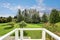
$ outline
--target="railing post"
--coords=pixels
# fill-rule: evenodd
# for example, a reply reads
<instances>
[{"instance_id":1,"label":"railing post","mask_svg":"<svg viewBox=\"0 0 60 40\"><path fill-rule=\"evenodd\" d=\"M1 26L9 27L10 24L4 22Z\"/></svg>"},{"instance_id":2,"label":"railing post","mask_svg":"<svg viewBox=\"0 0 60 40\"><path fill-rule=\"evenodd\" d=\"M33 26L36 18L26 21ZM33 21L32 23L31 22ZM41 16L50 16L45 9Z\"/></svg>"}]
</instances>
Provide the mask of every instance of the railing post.
<instances>
[{"instance_id":1,"label":"railing post","mask_svg":"<svg viewBox=\"0 0 60 40\"><path fill-rule=\"evenodd\" d=\"M23 40L23 30L21 28L20 33L20 40Z\"/></svg>"},{"instance_id":2,"label":"railing post","mask_svg":"<svg viewBox=\"0 0 60 40\"><path fill-rule=\"evenodd\" d=\"M15 33L15 40L18 40L18 30L16 30Z\"/></svg>"},{"instance_id":3,"label":"railing post","mask_svg":"<svg viewBox=\"0 0 60 40\"><path fill-rule=\"evenodd\" d=\"M0 40L2 40L1 37Z\"/></svg>"},{"instance_id":4,"label":"railing post","mask_svg":"<svg viewBox=\"0 0 60 40\"><path fill-rule=\"evenodd\" d=\"M46 40L46 39L45 36L46 38L46 33L43 29L42 31L42 40Z\"/></svg>"},{"instance_id":5,"label":"railing post","mask_svg":"<svg viewBox=\"0 0 60 40\"><path fill-rule=\"evenodd\" d=\"M57 39L55 40L60 40L60 37Z\"/></svg>"}]
</instances>

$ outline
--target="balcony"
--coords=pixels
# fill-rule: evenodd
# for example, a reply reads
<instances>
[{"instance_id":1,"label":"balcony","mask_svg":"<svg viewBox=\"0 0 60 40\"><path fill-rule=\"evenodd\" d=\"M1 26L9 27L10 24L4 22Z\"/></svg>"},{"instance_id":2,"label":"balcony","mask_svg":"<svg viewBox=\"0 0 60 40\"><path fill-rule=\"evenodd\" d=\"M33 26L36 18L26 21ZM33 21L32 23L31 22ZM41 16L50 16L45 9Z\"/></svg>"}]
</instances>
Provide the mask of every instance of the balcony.
<instances>
[{"instance_id":1,"label":"balcony","mask_svg":"<svg viewBox=\"0 0 60 40\"><path fill-rule=\"evenodd\" d=\"M11 31L12 31L4 35L4 36L0 37L0 40L46 40L46 33L49 34L52 38L54 38L55 40L60 40L60 37L49 31L47 29L44 28L17 28ZM41 39L32 39L30 37L25 37L23 36L23 31L26 31L26 30L41 30L42 31L42 38ZM15 33L15 36L14 37L10 37L11 34ZM20 36L18 36L18 31L20 31ZM15 38L14 38L15 37Z\"/></svg>"}]
</instances>

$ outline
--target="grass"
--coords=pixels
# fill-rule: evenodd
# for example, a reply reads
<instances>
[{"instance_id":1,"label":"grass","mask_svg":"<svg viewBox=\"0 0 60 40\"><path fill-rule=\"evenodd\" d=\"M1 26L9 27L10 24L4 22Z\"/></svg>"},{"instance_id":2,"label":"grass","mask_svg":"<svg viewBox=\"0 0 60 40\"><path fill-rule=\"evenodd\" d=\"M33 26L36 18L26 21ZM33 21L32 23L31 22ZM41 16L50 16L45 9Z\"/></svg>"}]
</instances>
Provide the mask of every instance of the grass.
<instances>
[{"instance_id":1,"label":"grass","mask_svg":"<svg viewBox=\"0 0 60 40\"><path fill-rule=\"evenodd\" d=\"M60 22L59 22L55 24L57 25L57 31L59 31L60 33Z\"/></svg>"},{"instance_id":2,"label":"grass","mask_svg":"<svg viewBox=\"0 0 60 40\"><path fill-rule=\"evenodd\" d=\"M42 31L38 31L34 30L35 31L25 31L27 34L27 36L32 38L33 39L41 39L42 35Z\"/></svg>"},{"instance_id":3,"label":"grass","mask_svg":"<svg viewBox=\"0 0 60 40\"><path fill-rule=\"evenodd\" d=\"M0 23L0 36L2 36L16 28L20 28L18 24L20 23L15 23L14 27L9 29L5 29L3 28L10 27L10 25L7 25L10 23ZM32 38L41 38L41 34L40 36L41 32L42 31L26 31L27 35L28 36ZM38 23L40 24L27 24L26 28L41 28L43 24L42 24Z\"/></svg>"},{"instance_id":4,"label":"grass","mask_svg":"<svg viewBox=\"0 0 60 40\"><path fill-rule=\"evenodd\" d=\"M14 27L9 29L5 29L3 28L10 27L10 25L7 25L10 23L0 23L0 36L2 36L16 28L20 28L19 25L19 23L15 23ZM38 39L42 37L41 35L41 31L35 31L37 30L33 31L24 31L26 32L28 37L34 38L38 38ZM26 28L42 28L43 24L39 23L40 24L27 24ZM56 29L60 34L60 22L55 24L57 25Z\"/></svg>"}]
</instances>

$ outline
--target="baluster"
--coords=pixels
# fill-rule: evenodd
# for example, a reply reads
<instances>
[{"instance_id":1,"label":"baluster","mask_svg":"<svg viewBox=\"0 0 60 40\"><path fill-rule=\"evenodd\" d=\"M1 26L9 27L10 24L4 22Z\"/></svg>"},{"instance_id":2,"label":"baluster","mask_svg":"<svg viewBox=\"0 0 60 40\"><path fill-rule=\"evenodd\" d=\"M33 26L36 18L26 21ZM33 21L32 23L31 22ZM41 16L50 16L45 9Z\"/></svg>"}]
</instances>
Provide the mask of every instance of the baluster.
<instances>
[{"instance_id":1,"label":"baluster","mask_svg":"<svg viewBox=\"0 0 60 40\"><path fill-rule=\"evenodd\" d=\"M16 30L15 33L15 40L18 40L18 30Z\"/></svg>"},{"instance_id":2,"label":"baluster","mask_svg":"<svg viewBox=\"0 0 60 40\"><path fill-rule=\"evenodd\" d=\"M46 40L46 39L45 36L46 38L46 33L43 29L42 31L42 40Z\"/></svg>"},{"instance_id":3,"label":"baluster","mask_svg":"<svg viewBox=\"0 0 60 40\"><path fill-rule=\"evenodd\" d=\"M23 40L23 30L21 28L20 33L20 39Z\"/></svg>"}]
</instances>

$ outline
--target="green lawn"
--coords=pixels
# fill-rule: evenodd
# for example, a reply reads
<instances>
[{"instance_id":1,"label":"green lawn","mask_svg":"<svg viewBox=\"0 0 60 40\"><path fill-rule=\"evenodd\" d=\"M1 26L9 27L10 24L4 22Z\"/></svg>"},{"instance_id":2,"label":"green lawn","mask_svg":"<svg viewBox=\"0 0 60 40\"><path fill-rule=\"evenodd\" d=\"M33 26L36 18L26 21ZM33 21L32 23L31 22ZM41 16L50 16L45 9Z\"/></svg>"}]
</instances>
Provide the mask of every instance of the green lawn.
<instances>
[{"instance_id":1,"label":"green lawn","mask_svg":"<svg viewBox=\"0 0 60 40\"><path fill-rule=\"evenodd\" d=\"M10 27L10 25L7 25L10 23L0 23L0 36L2 36L16 28L20 28L19 25L19 23L15 23L14 27L13 28L5 29L6 27ZM33 31L24 31L28 34L26 35L32 38L41 38L41 31L35 31L37 30ZM42 28L43 24L42 24L38 23L40 24L27 24L26 28ZM59 27L55 27L58 29L56 30L60 32L60 22L55 24Z\"/></svg>"},{"instance_id":2,"label":"green lawn","mask_svg":"<svg viewBox=\"0 0 60 40\"><path fill-rule=\"evenodd\" d=\"M58 29L56 29L59 33L60 31L60 22L56 23L57 27L56 28Z\"/></svg>"},{"instance_id":3,"label":"green lawn","mask_svg":"<svg viewBox=\"0 0 60 40\"><path fill-rule=\"evenodd\" d=\"M13 28L5 29L6 27L10 27L10 25L7 25L10 23L1 23L0 26L0 36L2 36L7 33L16 28L19 28L19 24L18 26L19 23L15 23L14 27ZM42 31L26 31L27 35L28 36L32 38L41 38L41 34L40 36L41 32ZM26 28L41 28L43 24L39 24L41 23L37 24L27 24Z\"/></svg>"}]
</instances>

